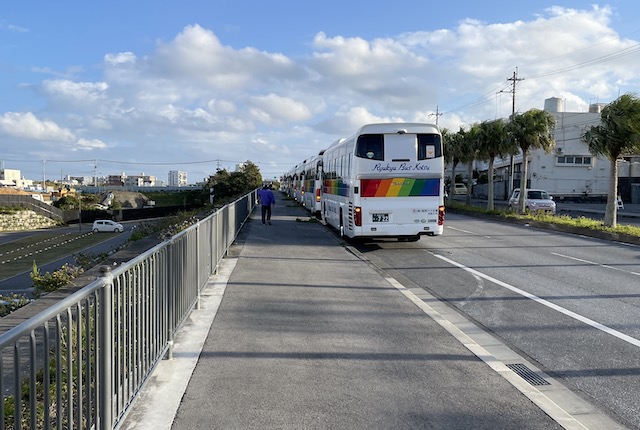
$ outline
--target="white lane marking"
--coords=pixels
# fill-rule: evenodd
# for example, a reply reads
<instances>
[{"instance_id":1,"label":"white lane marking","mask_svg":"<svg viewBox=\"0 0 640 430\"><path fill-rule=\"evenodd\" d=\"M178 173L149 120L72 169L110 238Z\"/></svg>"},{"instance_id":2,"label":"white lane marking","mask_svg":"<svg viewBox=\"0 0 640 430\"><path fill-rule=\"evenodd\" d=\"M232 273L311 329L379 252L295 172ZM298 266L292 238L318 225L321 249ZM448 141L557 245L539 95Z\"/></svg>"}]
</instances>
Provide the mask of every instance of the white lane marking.
<instances>
[{"instance_id":1,"label":"white lane marking","mask_svg":"<svg viewBox=\"0 0 640 430\"><path fill-rule=\"evenodd\" d=\"M572 318L604 332L637 347L640 347L640 340L634 338L609 327L555 304L504 282L466 266L448 258L429 251L434 256L466 271L473 275L479 276L496 284L557 311Z\"/></svg>"},{"instance_id":2,"label":"white lane marking","mask_svg":"<svg viewBox=\"0 0 640 430\"><path fill-rule=\"evenodd\" d=\"M447 228L452 230L461 232L469 234L476 236L483 236L487 238L491 238L491 236L485 235L483 235L466 230L449 226L447 226Z\"/></svg>"},{"instance_id":3,"label":"white lane marking","mask_svg":"<svg viewBox=\"0 0 640 430\"><path fill-rule=\"evenodd\" d=\"M474 233L473 232L462 229L449 226L447 226L447 228L453 230L462 232L474 235L478 235Z\"/></svg>"},{"instance_id":4,"label":"white lane marking","mask_svg":"<svg viewBox=\"0 0 640 430\"><path fill-rule=\"evenodd\" d=\"M565 258L597 266L623 272L626 273L638 276L640 276L640 273L617 268L616 267L587 260L581 259L579 258L552 252L551 254L554 255Z\"/></svg>"}]
</instances>

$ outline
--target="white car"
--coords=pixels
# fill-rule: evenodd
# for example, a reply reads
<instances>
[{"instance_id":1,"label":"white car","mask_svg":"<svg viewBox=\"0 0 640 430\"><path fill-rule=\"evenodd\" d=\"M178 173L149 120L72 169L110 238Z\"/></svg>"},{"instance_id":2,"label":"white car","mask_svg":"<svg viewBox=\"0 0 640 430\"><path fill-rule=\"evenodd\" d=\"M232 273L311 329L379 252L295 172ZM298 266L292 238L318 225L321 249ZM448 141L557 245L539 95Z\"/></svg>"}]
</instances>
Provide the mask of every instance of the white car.
<instances>
[{"instance_id":1,"label":"white car","mask_svg":"<svg viewBox=\"0 0 640 430\"><path fill-rule=\"evenodd\" d=\"M93 232L120 232L124 231L124 226L121 224L111 220L95 220L92 228Z\"/></svg>"},{"instance_id":2,"label":"white car","mask_svg":"<svg viewBox=\"0 0 640 430\"><path fill-rule=\"evenodd\" d=\"M454 185L453 194L456 195L466 195L468 191L467 187L465 184L461 183L455 183Z\"/></svg>"},{"instance_id":3,"label":"white car","mask_svg":"<svg viewBox=\"0 0 640 430\"><path fill-rule=\"evenodd\" d=\"M550 213L554 215L556 214L556 204L553 200L552 196L545 190L537 189L527 189L527 197L525 203L525 210L532 212L541 212ZM509 200L509 209L515 211L517 210L519 197L520 197L520 188L515 188Z\"/></svg>"}]
</instances>

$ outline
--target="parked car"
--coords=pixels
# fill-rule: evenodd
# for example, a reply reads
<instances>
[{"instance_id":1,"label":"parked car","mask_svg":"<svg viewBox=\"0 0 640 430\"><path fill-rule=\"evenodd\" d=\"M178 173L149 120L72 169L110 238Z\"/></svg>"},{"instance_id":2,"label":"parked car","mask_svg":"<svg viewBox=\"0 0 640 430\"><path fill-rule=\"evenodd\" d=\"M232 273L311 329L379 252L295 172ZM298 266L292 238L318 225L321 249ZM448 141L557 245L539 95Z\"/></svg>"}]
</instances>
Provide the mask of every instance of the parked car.
<instances>
[{"instance_id":1,"label":"parked car","mask_svg":"<svg viewBox=\"0 0 640 430\"><path fill-rule=\"evenodd\" d=\"M466 185L462 183L455 183L454 186L453 194L456 195L466 195L468 191Z\"/></svg>"},{"instance_id":2,"label":"parked car","mask_svg":"<svg viewBox=\"0 0 640 430\"><path fill-rule=\"evenodd\" d=\"M525 202L525 210L532 212L544 212L556 215L556 204L551 195L546 190L538 189L527 189L527 194ZM515 188L509 200L509 209L515 211L517 210L519 197L520 197L520 188Z\"/></svg>"},{"instance_id":3,"label":"parked car","mask_svg":"<svg viewBox=\"0 0 640 430\"><path fill-rule=\"evenodd\" d=\"M93 232L120 232L124 231L124 226L121 224L111 220L95 220L92 228Z\"/></svg>"}]
</instances>

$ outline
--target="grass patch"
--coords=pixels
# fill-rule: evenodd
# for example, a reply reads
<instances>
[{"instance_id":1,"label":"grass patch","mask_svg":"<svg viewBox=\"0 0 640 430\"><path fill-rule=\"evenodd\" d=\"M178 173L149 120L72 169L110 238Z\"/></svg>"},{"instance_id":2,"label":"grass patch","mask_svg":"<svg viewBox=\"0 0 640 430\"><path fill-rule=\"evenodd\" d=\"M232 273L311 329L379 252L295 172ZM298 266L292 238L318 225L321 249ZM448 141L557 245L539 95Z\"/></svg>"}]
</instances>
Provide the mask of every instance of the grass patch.
<instances>
[{"instance_id":1,"label":"grass patch","mask_svg":"<svg viewBox=\"0 0 640 430\"><path fill-rule=\"evenodd\" d=\"M35 234L13 242L0 245L0 280L31 270L34 260L39 267L69 255L79 253L87 248L110 239L121 233L105 233L79 232L59 234L49 232Z\"/></svg>"},{"instance_id":2,"label":"grass patch","mask_svg":"<svg viewBox=\"0 0 640 430\"><path fill-rule=\"evenodd\" d=\"M640 237L640 227L629 225L618 225L614 228L604 226L602 221L582 216L573 218L567 215L529 214L525 214L521 215L508 210L495 210L489 211L481 207L475 206L469 206L465 204L457 202L446 203L447 208L473 213L491 214L513 219L529 220L555 224L609 232Z\"/></svg>"}]
</instances>

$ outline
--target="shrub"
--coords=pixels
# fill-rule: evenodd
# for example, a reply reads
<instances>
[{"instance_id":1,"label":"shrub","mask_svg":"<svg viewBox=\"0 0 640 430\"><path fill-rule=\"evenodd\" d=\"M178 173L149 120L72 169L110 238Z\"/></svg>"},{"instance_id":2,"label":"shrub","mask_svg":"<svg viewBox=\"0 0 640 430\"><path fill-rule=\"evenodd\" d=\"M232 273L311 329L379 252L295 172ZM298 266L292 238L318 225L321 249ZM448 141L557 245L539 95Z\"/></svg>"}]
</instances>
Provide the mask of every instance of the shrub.
<instances>
[{"instance_id":1,"label":"shrub","mask_svg":"<svg viewBox=\"0 0 640 430\"><path fill-rule=\"evenodd\" d=\"M135 227L129 239L131 241L135 241L140 240L155 233L159 232L162 228L157 222L142 222Z\"/></svg>"},{"instance_id":2,"label":"shrub","mask_svg":"<svg viewBox=\"0 0 640 430\"><path fill-rule=\"evenodd\" d=\"M51 273L48 272L41 274L34 260L32 271L30 275L34 283L34 295L37 299L43 292L51 292L67 285L75 278L84 272L82 268L67 264L65 264L59 269Z\"/></svg>"},{"instance_id":3,"label":"shrub","mask_svg":"<svg viewBox=\"0 0 640 430\"><path fill-rule=\"evenodd\" d=\"M107 259L109 253L103 252L98 254L84 253L73 254L77 265L79 266L85 271L93 267L99 263Z\"/></svg>"},{"instance_id":4,"label":"shrub","mask_svg":"<svg viewBox=\"0 0 640 430\"><path fill-rule=\"evenodd\" d=\"M3 317L20 308L28 304L32 301L22 295L11 294L13 295L7 296L0 295L0 317Z\"/></svg>"}]
</instances>

